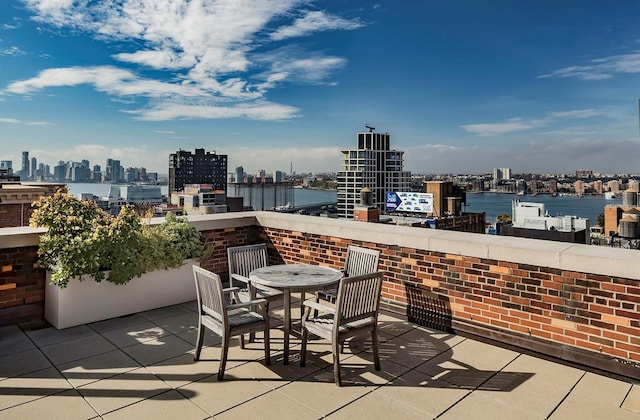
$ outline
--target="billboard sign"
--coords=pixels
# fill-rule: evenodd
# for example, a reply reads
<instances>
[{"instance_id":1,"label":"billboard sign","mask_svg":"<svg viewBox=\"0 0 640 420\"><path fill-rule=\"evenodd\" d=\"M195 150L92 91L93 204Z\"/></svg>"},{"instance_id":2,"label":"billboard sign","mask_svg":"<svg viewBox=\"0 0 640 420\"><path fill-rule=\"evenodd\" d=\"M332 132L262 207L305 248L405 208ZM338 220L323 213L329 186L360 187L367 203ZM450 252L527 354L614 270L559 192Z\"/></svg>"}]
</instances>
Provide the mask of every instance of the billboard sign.
<instances>
[{"instance_id":1,"label":"billboard sign","mask_svg":"<svg viewBox=\"0 0 640 420\"><path fill-rule=\"evenodd\" d=\"M429 193L413 192L386 192L386 210L390 212L402 212L425 213L433 213L433 194Z\"/></svg>"}]
</instances>

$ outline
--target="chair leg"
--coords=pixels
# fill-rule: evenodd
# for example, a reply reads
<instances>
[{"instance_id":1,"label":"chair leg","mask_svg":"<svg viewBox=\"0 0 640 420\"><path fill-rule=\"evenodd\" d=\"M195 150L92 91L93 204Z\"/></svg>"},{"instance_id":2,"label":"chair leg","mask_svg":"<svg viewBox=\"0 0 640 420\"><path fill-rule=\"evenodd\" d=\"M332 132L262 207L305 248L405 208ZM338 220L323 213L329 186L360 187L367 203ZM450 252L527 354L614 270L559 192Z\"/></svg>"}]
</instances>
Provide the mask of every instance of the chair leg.
<instances>
[{"instance_id":1,"label":"chair leg","mask_svg":"<svg viewBox=\"0 0 640 420\"><path fill-rule=\"evenodd\" d=\"M302 329L301 340L301 345L300 366L304 368L306 361L306 353L307 347L308 331L304 327L304 325Z\"/></svg>"},{"instance_id":2,"label":"chair leg","mask_svg":"<svg viewBox=\"0 0 640 420\"><path fill-rule=\"evenodd\" d=\"M222 339L222 343L220 363L219 367L218 376L218 381L222 381L223 379L225 369L228 355L229 343L230 339L229 335L225 335Z\"/></svg>"},{"instance_id":3,"label":"chair leg","mask_svg":"<svg viewBox=\"0 0 640 420\"><path fill-rule=\"evenodd\" d=\"M264 339L265 355L265 364L266 366L270 366L271 362L270 357L270 330L269 321L267 318L265 321Z\"/></svg>"},{"instance_id":4,"label":"chair leg","mask_svg":"<svg viewBox=\"0 0 640 420\"><path fill-rule=\"evenodd\" d=\"M378 345L378 338L377 327L374 327L371 334L372 338L374 361L375 370L381 370L380 363Z\"/></svg>"},{"instance_id":5,"label":"chair leg","mask_svg":"<svg viewBox=\"0 0 640 420\"><path fill-rule=\"evenodd\" d=\"M241 345L241 349L245 349L245 339L244 334L241 334L240 337Z\"/></svg>"},{"instance_id":6,"label":"chair leg","mask_svg":"<svg viewBox=\"0 0 640 420\"><path fill-rule=\"evenodd\" d=\"M336 341L332 343L332 349L334 361L334 376L335 384L340 387L342 385L341 381L340 366L340 343Z\"/></svg>"},{"instance_id":7,"label":"chair leg","mask_svg":"<svg viewBox=\"0 0 640 420\"><path fill-rule=\"evenodd\" d=\"M317 291L315 294L315 303L319 303L320 299L319 294ZM320 312L316 309L314 309L314 318L317 318L319 313Z\"/></svg>"},{"instance_id":8,"label":"chair leg","mask_svg":"<svg viewBox=\"0 0 640 420\"><path fill-rule=\"evenodd\" d=\"M198 361L200 357L201 351L203 344L204 339L205 327L201 324L199 324L198 329L196 345L194 355L194 361Z\"/></svg>"}]
</instances>

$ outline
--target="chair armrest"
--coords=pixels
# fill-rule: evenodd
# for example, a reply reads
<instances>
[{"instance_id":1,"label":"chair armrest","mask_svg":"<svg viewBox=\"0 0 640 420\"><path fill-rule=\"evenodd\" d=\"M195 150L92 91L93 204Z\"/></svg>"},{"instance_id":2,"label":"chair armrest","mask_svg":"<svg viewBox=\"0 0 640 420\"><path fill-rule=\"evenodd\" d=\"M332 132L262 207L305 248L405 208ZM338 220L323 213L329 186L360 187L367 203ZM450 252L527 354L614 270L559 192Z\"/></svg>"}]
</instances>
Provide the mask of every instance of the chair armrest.
<instances>
[{"instance_id":1,"label":"chair armrest","mask_svg":"<svg viewBox=\"0 0 640 420\"><path fill-rule=\"evenodd\" d=\"M237 287L232 287L228 288L224 288L223 290L223 293L226 294L239 291L240 289Z\"/></svg>"},{"instance_id":2,"label":"chair armrest","mask_svg":"<svg viewBox=\"0 0 640 420\"><path fill-rule=\"evenodd\" d=\"M251 281L250 280L248 277L243 276L239 274L233 274L231 275L232 279L240 281L247 284Z\"/></svg>"},{"instance_id":3,"label":"chair armrest","mask_svg":"<svg viewBox=\"0 0 640 420\"><path fill-rule=\"evenodd\" d=\"M324 305L316 302L312 300L308 300L303 302L303 305L312 309L318 310L320 312L332 314L335 314L336 311L335 308Z\"/></svg>"},{"instance_id":4,"label":"chair armrest","mask_svg":"<svg viewBox=\"0 0 640 420\"><path fill-rule=\"evenodd\" d=\"M249 301L233 304L228 305L226 309L231 310L238 309L248 307L259 305L262 305L267 303L266 299L257 299Z\"/></svg>"}]
</instances>

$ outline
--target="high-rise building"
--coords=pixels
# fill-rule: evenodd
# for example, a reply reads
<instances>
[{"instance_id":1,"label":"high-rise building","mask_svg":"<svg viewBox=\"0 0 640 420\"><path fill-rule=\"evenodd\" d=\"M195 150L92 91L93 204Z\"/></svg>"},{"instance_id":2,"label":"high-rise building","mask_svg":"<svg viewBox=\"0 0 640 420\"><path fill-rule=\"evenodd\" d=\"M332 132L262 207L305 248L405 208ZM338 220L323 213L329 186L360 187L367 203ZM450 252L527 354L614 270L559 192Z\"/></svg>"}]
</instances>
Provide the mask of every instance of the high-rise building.
<instances>
[{"instance_id":1,"label":"high-rise building","mask_svg":"<svg viewBox=\"0 0 640 420\"><path fill-rule=\"evenodd\" d=\"M23 151L22 154L22 164L21 171L20 175L22 179L25 179L29 177L30 173L30 169L29 152L27 151Z\"/></svg>"},{"instance_id":2,"label":"high-rise building","mask_svg":"<svg viewBox=\"0 0 640 420\"><path fill-rule=\"evenodd\" d=\"M502 180L509 180L511 177L511 169L509 168L494 168L493 173L493 178L495 182Z\"/></svg>"},{"instance_id":3,"label":"high-rise building","mask_svg":"<svg viewBox=\"0 0 640 420\"><path fill-rule=\"evenodd\" d=\"M357 148L342 151L343 157L342 169L337 176L337 202L338 216L342 218L353 218L353 210L361 201L361 190L366 187L371 191L372 206L376 207L383 212L385 208L385 193L396 191L409 191L410 187L411 173L403 170L403 156L404 152L390 149L390 135L386 133L376 133L371 127L369 132L357 134Z\"/></svg>"},{"instance_id":4,"label":"high-rise building","mask_svg":"<svg viewBox=\"0 0 640 420\"><path fill-rule=\"evenodd\" d=\"M106 164L106 180L116 183L121 181L124 176L124 168L120 164L120 160L107 159Z\"/></svg>"},{"instance_id":5,"label":"high-rise building","mask_svg":"<svg viewBox=\"0 0 640 420\"><path fill-rule=\"evenodd\" d=\"M176 191L183 191L186 184L210 184L214 190L227 190L226 176L227 172L227 155L219 155L215 153L205 152L205 149L195 149L195 153L182 150L170 155L169 160L169 193Z\"/></svg>"},{"instance_id":6,"label":"high-rise building","mask_svg":"<svg viewBox=\"0 0 640 420\"><path fill-rule=\"evenodd\" d=\"M2 169L6 170L8 174L12 174L13 170L12 161L10 160L4 160L0 161L0 169Z\"/></svg>"},{"instance_id":7,"label":"high-rise building","mask_svg":"<svg viewBox=\"0 0 640 420\"><path fill-rule=\"evenodd\" d=\"M32 157L31 160L29 177L30 179L35 180L37 176L37 159L34 157Z\"/></svg>"}]
</instances>

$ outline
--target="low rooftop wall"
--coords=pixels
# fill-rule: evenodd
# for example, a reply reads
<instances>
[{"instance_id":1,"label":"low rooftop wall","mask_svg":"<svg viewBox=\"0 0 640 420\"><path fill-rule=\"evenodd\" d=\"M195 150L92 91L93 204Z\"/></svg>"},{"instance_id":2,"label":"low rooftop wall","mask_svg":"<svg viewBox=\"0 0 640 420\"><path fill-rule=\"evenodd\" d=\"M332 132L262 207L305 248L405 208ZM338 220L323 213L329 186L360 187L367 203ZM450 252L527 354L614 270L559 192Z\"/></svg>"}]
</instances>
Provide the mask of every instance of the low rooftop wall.
<instances>
[{"instance_id":1,"label":"low rooftop wall","mask_svg":"<svg viewBox=\"0 0 640 420\"><path fill-rule=\"evenodd\" d=\"M406 314L412 321L430 327L466 334L522 348L640 380L640 251L536 240L396 226L269 212L250 212L188 217L190 221L211 240L215 240L214 253L203 265L227 278L226 247L268 241L271 263L289 263L298 262L343 267L347 245L356 244L381 250L380 268L386 273L382 299L387 309ZM0 229L0 324L37 316L36 308L43 303L44 272L35 264L39 231L27 228Z\"/></svg>"}]
</instances>

